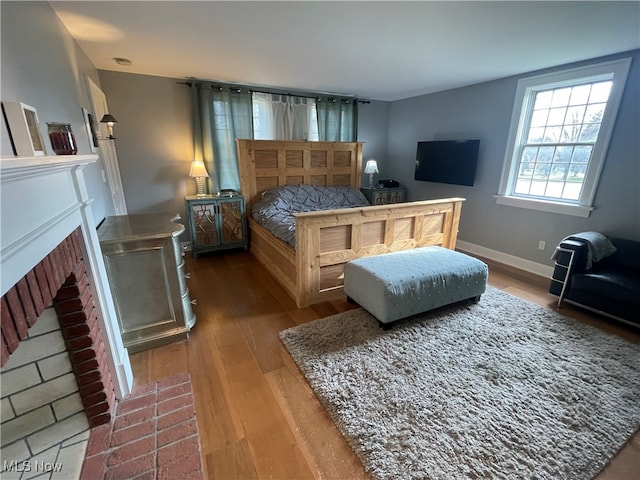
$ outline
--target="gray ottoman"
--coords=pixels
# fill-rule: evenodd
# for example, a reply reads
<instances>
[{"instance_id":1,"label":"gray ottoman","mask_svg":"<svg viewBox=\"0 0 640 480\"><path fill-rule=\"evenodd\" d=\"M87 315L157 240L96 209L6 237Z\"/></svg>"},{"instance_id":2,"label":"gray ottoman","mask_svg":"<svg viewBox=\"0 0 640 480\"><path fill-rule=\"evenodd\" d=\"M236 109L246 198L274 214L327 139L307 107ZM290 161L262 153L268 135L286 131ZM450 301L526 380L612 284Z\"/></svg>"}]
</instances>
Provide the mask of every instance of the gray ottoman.
<instances>
[{"instance_id":1,"label":"gray ottoman","mask_svg":"<svg viewBox=\"0 0 640 480\"><path fill-rule=\"evenodd\" d=\"M388 328L390 323L420 313L467 299L479 300L481 294L485 292L488 274L488 267L484 262L462 253L440 247L432 246L356 259L347 263L344 270L344 290L349 300L358 304L374 316L384 328Z\"/></svg>"}]
</instances>

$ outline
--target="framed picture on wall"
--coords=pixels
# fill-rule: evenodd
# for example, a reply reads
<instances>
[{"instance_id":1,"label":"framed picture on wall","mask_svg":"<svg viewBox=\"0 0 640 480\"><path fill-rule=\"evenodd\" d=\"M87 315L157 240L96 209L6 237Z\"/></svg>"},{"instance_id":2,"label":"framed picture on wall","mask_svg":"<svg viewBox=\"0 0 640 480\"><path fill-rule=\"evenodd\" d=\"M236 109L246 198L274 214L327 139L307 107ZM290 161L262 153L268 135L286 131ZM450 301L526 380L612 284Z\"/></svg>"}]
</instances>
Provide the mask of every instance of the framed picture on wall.
<instances>
[{"instance_id":1,"label":"framed picture on wall","mask_svg":"<svg viewBox=\"0 0 640 480\"><path fill-rule=\"evenodd\" d=\"M14 150L15 154L19 156L39 156L46 155L46 149L41 131L36 109L30 106L20 102L3 102L2 105Z\"/></svg>"},{"instance_id":2,"label":"framed picture on wall","mask_svg":"<svg viewBox=\"0 0 640 480\"><path fill-rule=\"evenodd\" d=\"M82 107L83 117L88 137L90 148L93 153L96 153L99 147L97 133L97 128L93 114L86 109L87 108Z\"/></svg>"}]
</instances>

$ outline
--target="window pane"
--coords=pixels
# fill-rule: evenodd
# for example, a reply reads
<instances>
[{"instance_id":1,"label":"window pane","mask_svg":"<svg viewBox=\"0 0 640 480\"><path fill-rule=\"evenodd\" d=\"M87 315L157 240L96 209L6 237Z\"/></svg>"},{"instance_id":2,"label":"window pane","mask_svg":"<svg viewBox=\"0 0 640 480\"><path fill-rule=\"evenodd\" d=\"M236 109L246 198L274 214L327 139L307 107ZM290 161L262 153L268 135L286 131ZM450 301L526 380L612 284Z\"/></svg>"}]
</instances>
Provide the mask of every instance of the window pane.
<instances>
[{"instance_id":1,"label":"window pane","mask_svg":"<svg viewBox=\"0 0 640 480\"><path fill-rule=\"evenodd\" d=\"M541 147L539 150L538 157L537 159L538 163L543 162L549 163L552 161L555 148L553 147Z\"/></svg>"},{"instance_id":2,"label":"window pane","mask_svg":"<svg viewBox=\"0 0 640 480\"><path fill-rule=\"evenodd\" d=\"M547 109L542 109L544 110L534 111L533 113L531 122L530 126L532 127L536 127L545 126L547 122L547 119L549 110Z\"/></svg>"},{"instance_id":3,"label":"window pane","mask_svg":"<svg viewBox=\"0 0 640 480\"><path fill-rule=\"evenodd\" d=\"M530 195L540 196L544 196L545 191L546 187L546 180L534 180L531 184L529 192Z\"/></svg>"},{"instance_id":4,"label":"window pane","mask_svg":"<svg viewBox=\"0 0 640 480\"><path fill-rule=\"evenodd\" d=\"M522 162L530 163L531 162L535 162L538 150L538 147L525 147L523 150L522 158Z\"/></svg>"},{"instance_id":5,"label":"window pane","mask_svg":"<svg viewBox=\"0 0 640 480\"><path fill-rule=\"evenodd\" d=\"M597 104L591 104L586 108L584 123L600 123L602 120L604 112L606 105L605 103L601 103Z\"/></svg>"},{"instance_id":6,"label":"window pane","mask_svg":"<svg viewBox=\"0 0 640 480\"><path fill-rule=\"evenodd\" d=\"M554 181L549 181L545 187L544 196L552 198L561 198L564 186L564 182Z\"/></svg>"},{"instance_id":7,"label":"window pane","mask_svg":"<svg viewBox=\"0 0 640 480\"><path fill-rule=\"evenodd\" d=\"M585 111L585 105L571 107L567 109L567 114L565 120L565 124L578 124L582 123Z\"/></svg>"},{"instance_id":8,"label":"window pane","mask_svg":"<svg viewBox=\"0 0 640 480\"><path fill-rule=\"evenodd\" d=\"M522 163L520 167L518 178L521 179L529 179L532 177L533 173L533 168L534 164Z\"/></svg>"},{"instance_id":9,"label":"window pane","mask_svg":"<svg viewBox=\"0 0 640 480\"><path fill-rule=\"evenodd\" d=\"M568 172L569 164L554 164L551 171L550 180L557 182L564 182Z\"/></svg>"},{"instance_id":10,"label":"window pane","mask_svg":"<svg viewBox=\"0 0 640 480\"><path fill-rule=\"evenodd\" d=\"M554 163L569 163L571 159L571 155L572 153L573 147L558 146L555 150L554 155Z\"/></svg>"},{"instance_id":11,"label":"window pane","mask_svg":"<svg viewBox=\"0 0 640 480\"><path fill-rule=\"evenodd\" d=\"M544 136L544 128L531 128L529 132L529 137L528 135L527 143L542 143Z\"/></svg>"},{"instance_id":12,"label":"window pane","mask_svg":"<svg viewBox=\"0 0 640 480\"><path fill-rule=\"evenodd\" d=\"M572 163L587 163L591 155L592 146L576 146L573 152Z\"/></svg>"},{"instance_id":13,"label":"window pane","mask_svg":"<svg viewBox=\"0 0 640 480\"><path fill-rule=\"evenodd\" d=\"M529 179L522 179L518 178L516 182L514 193L524 195L528 195L530 192L531 180Z\"/></svg>"},{"instance_id":14,"label":"window pane","mask_svg":"<svg viewBox=\"0 0 640 480\"><path fill-rule=\"evenodd\" d=\"M560 142L565 143L573 143L578 142L581 129L579 125L569 125L564 127L563 126L562 134Z\"/></svg>"},{"instance_id":15,"label":"window pane","mask_svg":"<svg viewBox=\"0 0 640 480\"><path fill-rule=\"evenodd\" d=\"M583 163L571 163L569 168L568 179L575 181L581 181L586 173L587 165Z\"/></svg>"},{"instance_id":16,"label":"window pane","mask_svg":"<svg viewBox=\"0 0 640 480\"><path fill-rule=\"evenodd\" d=\"M582 105L587 103L591 89L591 85L584 85L580 86L572 88L571 98L569 104L572 105Z\"/></svg>"},{"instance_id":17,"label":"window pane","mask_svg":"<svg viewBox=\"0 0 640 480\"><path fill-rule=\"evenodd\" d=\"M550 163L536 163L534 170L534 174L535 178L540 179L546 179L548 176L550 171L551 165Z\"/></svg>"},{"instance_id":18,"label":"window pane","mask_svg":"<svg viewBox=\"0 0 640 480\"><path fill-rule=\"evenodd\" d=\"M578 183L572 183L570 182L565 184L564 189L562 196L563 199L576 201L579 200L582 189L582 182Z\"/></svg>"},{"instance_id":19,"label":"window pane","mask_svg":"<svg viewBox=\"0 0 640 480\"><path fill-rule=\"evenodd\" d=\"M597 83L592 86L591 93L589 100L589 103L602 102L607 102L610 92L612 83L609 81L605 82Z\"/></svg>"},{"instance_id":20,"label":"window pane","mask_svg":"<svg viewBox=\"0 0 640 480\"><path fill-rule=\"evenodd\" d=\"M537 147L525 147L522 152L520 160L518 174L519 178L529 178L533 175L533 171L535 166L536 157L538 149Z\"/></svg>"},{"instance_id":21,"label":"window pane","mask_svg":"<svg viewBox=\"0 0 640 480\"><path fill-rule=\"evenodd\" d=\"M596 142L600 125L601 124L597 123L595 124L588 124L584 125L581 131L579 142Z\"/></svg>"},{"instance_id":22,"label":"window pane","mask_svg":"<svg viewBox=\"0 0 640 480\"><path fill-rule=\"evenodd\" d=\"M551 105L551 100L553 96L553 90L547 90L549 91L544 91L536 93L534 108L536 110L547 108Z\"/></svg>"},{"instance_id":23,"label":"window pane","mask_svg":"<svg viewBox=\"0 0 640 480\"><path fill-rule=\"evenodd\" d=\"M543 142L546 143L558 143L560 140L562 132L562 127L557 126L549 127L545 129L544 137Z\"/></svg>"},{"instance_id":24,"label":"window pane","mask_svg":"<svg viewBox=\"0 0 640 480\"><path fill-rule=\"evenodd\" d=\"M570 97L572 88L562 88L553 91L553 95L551 105L552 107L567 106L569 102Z\"/></svg>"},{"instance_id":25,"label":"window pane","mask_svg":"<svg viewBox=\"0 0 640 480\"><path fill-rule=\"evenodd\" d=\"M566 108L554 108L549 110L549 116L547 121L547 125L563 125L565 117L566 112Z\"/></svg>"}]
</instances>

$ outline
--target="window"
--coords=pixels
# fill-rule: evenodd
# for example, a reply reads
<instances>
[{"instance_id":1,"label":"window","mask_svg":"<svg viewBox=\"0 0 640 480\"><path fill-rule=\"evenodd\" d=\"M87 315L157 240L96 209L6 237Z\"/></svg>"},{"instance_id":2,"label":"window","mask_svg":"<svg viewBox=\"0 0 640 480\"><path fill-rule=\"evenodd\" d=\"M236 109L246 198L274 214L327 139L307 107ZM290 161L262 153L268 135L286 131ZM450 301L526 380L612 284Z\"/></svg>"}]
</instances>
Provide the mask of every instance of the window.
<instances>
[{"instance_id":1,"label":"window","mask_svg":"<svg viewBox=\"0 0 640 480\"><path fill-rule=\"evenodd\" d=\"M518 84L503 172L496 203L587 217L592 209L592 204L631 59L624 59L615 61L522 79Z\"/></svg>"}]
</instances>

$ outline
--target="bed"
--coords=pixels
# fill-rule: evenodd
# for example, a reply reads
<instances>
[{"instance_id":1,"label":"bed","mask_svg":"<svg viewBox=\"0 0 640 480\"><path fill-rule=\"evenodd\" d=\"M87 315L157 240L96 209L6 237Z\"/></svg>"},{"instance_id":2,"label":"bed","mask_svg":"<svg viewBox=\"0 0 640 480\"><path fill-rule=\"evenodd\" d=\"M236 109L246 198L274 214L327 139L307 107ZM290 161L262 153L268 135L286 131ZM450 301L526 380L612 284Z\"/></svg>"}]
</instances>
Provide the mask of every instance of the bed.
<instances>
[{"instance_id":1,"label":"bed","mask_svg":"<svg viewBox=\"0 0 640 480\"><path fill-rule=\"evenodd\" d=\"M305 142L238 139L237 144L242 192L247 204L250 250L292 297L300 308L320 302L344 299L343 282L344 265L354 259L373 255L434 245L455 249L463 197L402 203L389 205L367 206L295 213L295 248L275 236L251 217L252 205L261 199L264 192L283 185L348 186L359 189L361 176L363 143L359 142Z\"/></svg>"}]
</instances>

